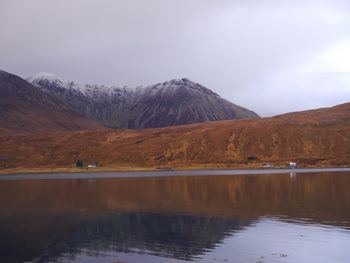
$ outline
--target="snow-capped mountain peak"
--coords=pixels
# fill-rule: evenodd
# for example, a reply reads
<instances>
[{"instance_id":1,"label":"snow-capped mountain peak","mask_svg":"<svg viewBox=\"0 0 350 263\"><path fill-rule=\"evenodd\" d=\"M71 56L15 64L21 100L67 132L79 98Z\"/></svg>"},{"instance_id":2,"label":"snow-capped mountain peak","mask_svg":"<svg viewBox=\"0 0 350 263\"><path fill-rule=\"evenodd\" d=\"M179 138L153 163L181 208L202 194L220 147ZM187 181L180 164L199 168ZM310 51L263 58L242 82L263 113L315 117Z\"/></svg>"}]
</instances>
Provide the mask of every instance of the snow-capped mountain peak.
<instances>
[{"instance_id":1,"label":"snow-capped mountain peak","mask_svg":"<svg viewBox=\"0 0 350 263\"><path fill-rule=\"evenodd\" d=\"M160 83L147 87L145 88L149 90L150 90L154 93L155 92L161 91L166 92L175 92L179 89L181 88L185 88L191 90L197 91L207 95L220 96L211 90L197 83L186 78L181 78L183 79L172 79L172 80Z\"/></svg>"}]
</instances>

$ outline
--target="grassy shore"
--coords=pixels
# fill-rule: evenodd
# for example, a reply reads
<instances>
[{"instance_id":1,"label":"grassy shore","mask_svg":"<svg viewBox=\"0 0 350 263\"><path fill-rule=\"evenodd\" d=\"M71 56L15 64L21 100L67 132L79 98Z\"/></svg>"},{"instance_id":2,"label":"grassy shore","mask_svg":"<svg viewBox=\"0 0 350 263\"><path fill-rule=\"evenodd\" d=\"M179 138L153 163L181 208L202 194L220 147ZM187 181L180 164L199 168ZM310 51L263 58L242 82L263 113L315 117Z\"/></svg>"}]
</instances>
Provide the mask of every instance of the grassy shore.
<instances>
[{"instance_id":1,"label":"grassy shore","mask_svg":"<svg viewBox=\"0 0 350 263\"><path fill-rule=\"evenodd\" d=\"M21 174L52 173L75 173L98 172L132 172L149 171L184 170L221 170L226 169L230 170L245 169L287 169L291 167L285 166L276 166L269 168L264 168L262 164L258 163L252 164L231 165L223 164L199 164L187 165L165 166L109 166L102 166L94 168L82 167L20 167L4 169L0 169L0 174ZM350 166L342 165L337 166L323 164L325 165L302 165L297 168L346 168Z\"/></svg>"}]
</instances>

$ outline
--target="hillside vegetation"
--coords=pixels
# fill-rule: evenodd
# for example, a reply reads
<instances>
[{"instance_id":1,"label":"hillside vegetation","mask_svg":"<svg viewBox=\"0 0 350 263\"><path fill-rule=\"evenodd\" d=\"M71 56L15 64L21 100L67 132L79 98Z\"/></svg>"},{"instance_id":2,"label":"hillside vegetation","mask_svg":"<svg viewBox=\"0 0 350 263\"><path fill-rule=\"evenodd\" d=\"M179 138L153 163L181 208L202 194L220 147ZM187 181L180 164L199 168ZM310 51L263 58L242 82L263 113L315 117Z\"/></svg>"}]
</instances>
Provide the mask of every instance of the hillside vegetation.
<instances>
[{"instance_id":1,"label":"hillside vegetation","mask_svg":"<svg viewBox=\"0 0 350 263\"><path fill-rule=\"evenodd\" d=\"M183 167L259 167L266 162L270 162L277 166L284 166L290 161L297 161L299 166L345 166L350 164L350 102L336 107L287 114L274 117L251 120L222 121L154 129L122 130L73 131L44 135L36 135L0 136L0 157L2 161L2 166L15 167L68 167L73 165L77 159L86 162L96 161L105 168L110 167L178 168Z\"/></svg>"}]
</instances>

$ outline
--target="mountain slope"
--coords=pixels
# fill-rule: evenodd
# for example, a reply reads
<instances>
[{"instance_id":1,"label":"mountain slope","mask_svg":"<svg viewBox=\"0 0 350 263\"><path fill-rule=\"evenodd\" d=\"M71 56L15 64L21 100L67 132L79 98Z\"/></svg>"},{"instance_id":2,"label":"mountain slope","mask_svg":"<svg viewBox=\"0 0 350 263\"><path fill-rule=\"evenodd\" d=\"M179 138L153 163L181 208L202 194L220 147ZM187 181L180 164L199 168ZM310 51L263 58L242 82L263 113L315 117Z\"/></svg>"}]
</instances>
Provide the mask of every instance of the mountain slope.
<instances>
[{"instance_id":1,"label":"mountain slope","mask_svg":"<svg viewBox=\"0 0 350 263\"><path fill-rule=\"evenodd\" d=\"M97 121L108 127L131 128L141 128L160 127L219 120L259 118L259 116L253 112L222 99L221 97L210 90L198 84L187 79L174 80L146 87L131 88L126 87L87 85L82 85L64 80L51 74L45 73L39 73L28 78L27 80L41 89L45 92L56 97L69 106L72 110L92 120Z\"/></svg>"},{"instance_id":2,"label":"mountain slope","mask_svg":"<svg viewBox=\"0 0 350 263\"><path fill-rule=\"evenodd\" d=\"M91 129L101 128L102 126L79 116L66 107L63 103L38 89L26 81L17 76L11 74L4 71L0 71L0 128L2 132L28 132L39 131L43 132L50 131L63 131L68 130Z\"/></svg>"},{"instance_id":3,"label":"mountain slope","mask_svg":"<svg viewBox=\"0 0 350 263\"><path fill-rule=\"evenodd\" d=\"M7 165L29 167L43 167L47 165L58 167L70 167L78 158L85 161L96 160L107 168L132 167L259 167L265 162L271 162L275 165L285 165L291 161L297 161L298 166L325 166L350 165L350 102L335 107L295 113L253 120L222 121L154 129L132 130L111 130L72 132L47 136L15 137L0 137L0 156L9 161ZM46 155L41 152L43 146L46 150Z\"/></svg>"}]
</instances>

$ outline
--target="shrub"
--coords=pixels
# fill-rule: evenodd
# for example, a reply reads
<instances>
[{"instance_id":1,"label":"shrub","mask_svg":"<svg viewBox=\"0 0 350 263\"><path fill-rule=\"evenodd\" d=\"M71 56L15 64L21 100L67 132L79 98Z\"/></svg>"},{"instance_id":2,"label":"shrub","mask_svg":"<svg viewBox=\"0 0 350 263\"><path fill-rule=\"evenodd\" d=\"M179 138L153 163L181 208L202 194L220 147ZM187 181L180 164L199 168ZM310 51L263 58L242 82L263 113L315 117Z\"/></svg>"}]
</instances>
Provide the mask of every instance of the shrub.
<instances>
[{"instance_id":1,"label":"shrub","mask_svg":"<svg viewBox=\"0 0 350 263\"><path fill-rule=\"evenodd\" d=\"M76 162L76 166L79 167L83 167L84 164L82 160L77 160Z\"/></svg>"},{"instance_id":2,"label":"shrub","mask_svg":"<svg viewBox=\"0 0 350 263\"><path fill-rule=\"evenodd\" d=\"M248 162L256 161L259 159L255 156L248 156L247 159Z\"/></svg>"}]
</instances>

